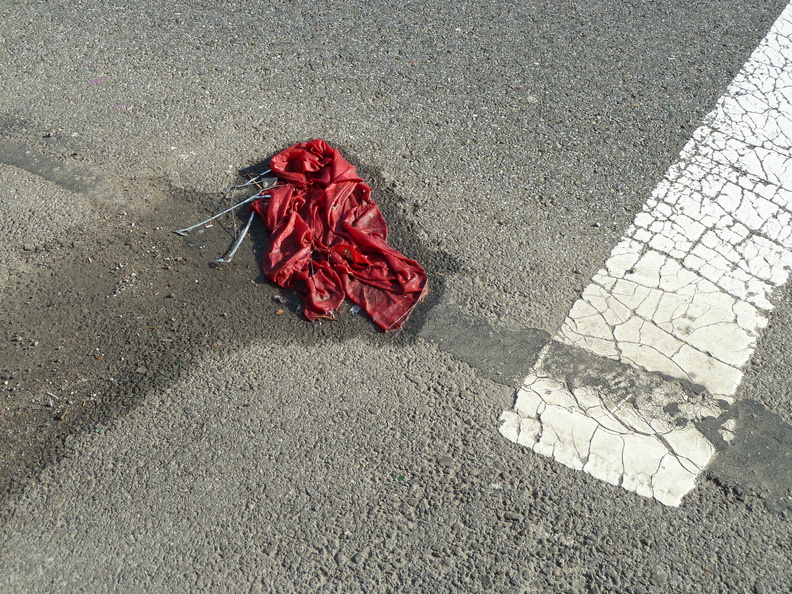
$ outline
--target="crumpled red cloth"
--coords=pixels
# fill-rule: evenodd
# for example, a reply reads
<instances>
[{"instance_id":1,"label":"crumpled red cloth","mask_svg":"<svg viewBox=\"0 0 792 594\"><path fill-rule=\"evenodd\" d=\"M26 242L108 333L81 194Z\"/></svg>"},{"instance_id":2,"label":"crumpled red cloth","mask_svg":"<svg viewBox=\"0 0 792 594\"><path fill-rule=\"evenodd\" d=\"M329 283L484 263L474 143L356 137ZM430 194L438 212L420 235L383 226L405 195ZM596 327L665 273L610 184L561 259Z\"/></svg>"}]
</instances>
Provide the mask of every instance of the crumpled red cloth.
<instances>
[{"instance_id":1,"label":"crumpled red cloth","mask_svg":"<svg viewBox=\"0 0 792 594\"><path fill-rule=\"evenodd\" d=\"M371 196L371 189L339 152L320 138L309 142L296 144L271 158L270 168L280 181L265 192L271 198L254 201L251 207L263 220L271 235L269 250L263 257L262 268L264 276L283 287L296 289L304 298L304 312L307 319L332 318L346 297L368 313L377 326L386 331L400 328L427 290L427 276L422 267L387 244L388 229L383 216Z\"/></svg>"}]
</instances>

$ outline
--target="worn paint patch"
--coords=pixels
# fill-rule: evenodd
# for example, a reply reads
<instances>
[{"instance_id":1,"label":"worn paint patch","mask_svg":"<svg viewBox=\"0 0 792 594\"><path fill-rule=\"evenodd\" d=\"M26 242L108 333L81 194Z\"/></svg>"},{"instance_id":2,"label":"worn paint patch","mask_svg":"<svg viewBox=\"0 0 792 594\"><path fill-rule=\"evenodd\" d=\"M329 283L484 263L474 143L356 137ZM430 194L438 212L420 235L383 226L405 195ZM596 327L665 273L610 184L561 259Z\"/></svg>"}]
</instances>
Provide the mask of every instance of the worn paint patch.
<instances>
[{"instance_id":1,"label":"worn paint patch","mask_svg":"<svg viewBox=\"0 0 792 594\"><path fill-rule=\"evenodd\" d=\"M730 404L742 379L742 368L751 357L772 305L769 295L787 281L792 264L792 3L788 6L693 137L599 271L574 305L554 340L643 370L701 387L703 397L692 404L663 389L634 386L633 401L608 387L570 388L559 369L549 373L545 357L541 357L518 393L514 410L503 412L501 433L511 440L610 483L670 505L678 505L715 453L715 445L691 422L680 426L668 421L669 412L687 407L690 419L726 419L718 408ZM718 425L717 440L733 438L734 418Z\"/></svg>"},{"instance_id":2,"label":"worn paint patch","mask_svg":"<svg viewBox=\"0 0 792 594\"><path fill-rule=\"evenodd\" d=\"M533 370L518 393L514 410L503 412L501 433L511 440L577 470L582 470L601 480L671 505L677 505L694 484L695 478L709 463L717 448L697 427L706 420L712 434L722 441L731 439L734 422L727 414L730 404L691 382L643 372L633 366L597 356L578 348L554 342L545 348Z\"/></svg>"}]
</instances>

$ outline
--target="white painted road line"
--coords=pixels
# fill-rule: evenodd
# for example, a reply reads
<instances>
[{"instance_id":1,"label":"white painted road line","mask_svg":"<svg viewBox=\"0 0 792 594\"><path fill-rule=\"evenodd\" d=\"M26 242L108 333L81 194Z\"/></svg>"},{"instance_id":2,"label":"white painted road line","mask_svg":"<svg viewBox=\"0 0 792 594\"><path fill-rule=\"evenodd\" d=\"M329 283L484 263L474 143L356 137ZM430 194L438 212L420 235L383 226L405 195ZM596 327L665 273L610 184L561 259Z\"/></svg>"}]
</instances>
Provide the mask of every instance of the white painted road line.
<instances>
[{"instance_id":1,"label":"white painted road line","mask_svg":"<svg viewBox=\"0 0 792 594\"><path fill-rule=\"evenodd\" d=\"M683 395L668 382L640 395L609 385L570 386L556 365L548 364L546 348L518 392L514 410L503 412L500 432L507 438L566 465L668 505L678 506L716 450L690 421L719 414L723 402L731 402L743 376L741 369L753 354L760 331L766 326L772 291L787 281L792 264L792 7L790 3L692 138L605 263L574 305L554 340L628 365L705 388ZM727 440L733 426L722 428ZM673 418L682 409L686 416Z\"/></svg>"}]
</instances>

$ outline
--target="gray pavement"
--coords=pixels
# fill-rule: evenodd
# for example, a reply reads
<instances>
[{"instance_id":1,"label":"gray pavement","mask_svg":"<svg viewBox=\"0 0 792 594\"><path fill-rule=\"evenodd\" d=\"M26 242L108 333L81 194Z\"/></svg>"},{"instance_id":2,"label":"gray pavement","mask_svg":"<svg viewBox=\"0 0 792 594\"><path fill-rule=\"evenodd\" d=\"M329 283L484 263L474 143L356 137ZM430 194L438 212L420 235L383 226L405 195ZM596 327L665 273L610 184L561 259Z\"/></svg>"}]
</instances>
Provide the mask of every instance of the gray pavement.
<instances>
[{"instance_id":1,"label":"gray pavement","mask_svg":"<svg viewBox=\"0 0 792 594\"><path fill-rule=\"evenodd\" d=\"M0 229L0 295L3 301L0 369L7 387L0 423L4 434L0 590L11 592L193 591L594 592L785 592L792 578L789 507L776 478L787 461L792 385L786 365L791 292L785 287L740 388L746 427L678 508L668 508L525 451L499 436L498 415L513 404L518 383L668 167L786 4L776 1L752 5L665 2L563 3L148 3L131 9L110 1L63 5L0 2ZM310 324L296 315L297 301L258 278L256 258L266 240L260 228L230 267L209 268L233 237L226 222L185 241L167 232L218 208L240 172L293 143L322 136L360 166L391 226L394 245L427 266L432 292L403 333L384 336L362 317L346 313L340 323ZM769 426L776 437L769 445L756 439ZM764 457L749 447L758 443L776 450Z\"/></svg>"}]
</instances>

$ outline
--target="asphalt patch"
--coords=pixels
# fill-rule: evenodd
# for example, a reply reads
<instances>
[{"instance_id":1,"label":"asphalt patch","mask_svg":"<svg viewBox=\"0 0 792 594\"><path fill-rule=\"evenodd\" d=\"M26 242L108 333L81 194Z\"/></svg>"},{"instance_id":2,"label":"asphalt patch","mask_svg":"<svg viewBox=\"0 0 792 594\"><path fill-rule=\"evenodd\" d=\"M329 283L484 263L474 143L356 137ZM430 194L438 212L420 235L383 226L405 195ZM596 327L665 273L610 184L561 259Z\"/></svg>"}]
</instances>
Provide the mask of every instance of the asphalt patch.
<instances>
[{"instance_id":1,"label":"asphalt patch","mask_svg":"<svg viewBox=\"0 0 792 594\"><path fill-rule=\"evenodd\" d=\"M515 389L519 387L525 377L527 371L536 360L541 350L551 340L548 332L539 329L529 328L518 330L495 327L483 318L474 318L450 303L439 303L417 331L417 335L437 344L440 349L478 370L482 376Z\"/></svg>"},{"instance_id":2,"label":"asphalt patch","mask_svg":"<svg viewBox=\"0 0 792 594\"><path fill-rule=\"evenodd\" d=\"M0 157L69 189L100 195L109 187L125 191L133 203L141 195L153 196L142 212L125 211L117 202L109 203L101 229L73 229L67 238L51 239L24 254L34 272L16 275L8 284L0 321L4 330L0 338L0 389L4 390L0 426L4 438L0 451L0 499L7 501L33 480L43 467L65 455L65 438L76 433L101 431L104 424L145 403L147 394L173 385L200 354L212 349L232 349L262 341L311 344L328 339L342 342L362 335L375 346L386 343L405 344L420 338L445 342L437 332L439 326L450 328L459 317L442 307L446 277L465 272L454 256L422 243L410 220L408 202L375 171L359 166L390 226L390 243L425 266L430 279L430 294L416 309L406 332L383 334L362 314L352 313L349 302L343 306L337 321L309 323L302 317L300 297L267 281L260 272L260 260L269 238L259 220L251 227L252 247L240 251L232 263L218 266L214 262L233 241L236 222L228 216L181 238L171 232L229 204L227 195L190 192L157 180L109 180L69 162L53 172L54 163L22 147L7 145ZM506 377L505 384L516 379L522 362L500 363L492 359L480 366L486 376ZM463 360L473 361L482 350L466 352L460 336L447 351ZM527 349L535 351L543 335L529 332L524 341ZM498 337L502 354L508 351L510 334ZM422 332L429 319L436 330ZM491 332L482 327L474 339ZM27 157L10 158L21 150ZM96 189L84 184L97 179ZM479 328L473 320L465 328Z\"/></svg>"},{"instance_id":3,"label":"asphalt patch","mask_svg":"<svg viewBox=\"0 0 792 594\"><path fill-rule=\"evenodd\" d=\"M769 511L788 514L792 508L792 426L758 402L747 399L735 402L725 416L737 420L737 430L734 438L717 456L708 469L708 475L725 488L733 490L739 498L745 498L750 494L758 494Z\"/></svg>"}]
</instances>

